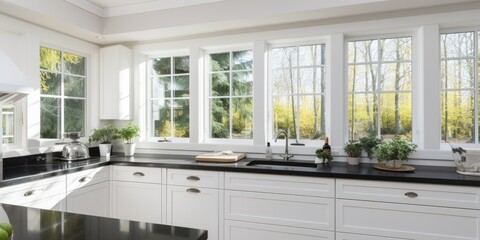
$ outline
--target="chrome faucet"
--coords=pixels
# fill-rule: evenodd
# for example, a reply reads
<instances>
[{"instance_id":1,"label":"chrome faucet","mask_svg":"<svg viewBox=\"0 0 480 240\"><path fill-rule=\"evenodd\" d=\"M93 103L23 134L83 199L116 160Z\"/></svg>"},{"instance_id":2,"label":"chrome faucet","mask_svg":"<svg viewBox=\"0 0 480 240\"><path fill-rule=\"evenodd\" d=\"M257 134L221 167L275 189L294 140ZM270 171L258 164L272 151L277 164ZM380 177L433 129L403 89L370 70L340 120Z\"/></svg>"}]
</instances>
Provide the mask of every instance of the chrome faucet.
<instances>
[{"instance_id":1,"label":"chrome faucet","mask_svg":"<svg viewBox=\"0 0 480 240\"><path fill-rule=\"evenodd\" d=\"M289 140L288 132L282 129L278 131L275 136L275 140L274 140L276 143L279 136L279 135L283 133L285 136L286 141L285 148L285 154L279 156L283 157L284 161L288 161L289 159L293 157L293 154L289 154L288 151L288 138Z\"/></svg>"}]
</instances>

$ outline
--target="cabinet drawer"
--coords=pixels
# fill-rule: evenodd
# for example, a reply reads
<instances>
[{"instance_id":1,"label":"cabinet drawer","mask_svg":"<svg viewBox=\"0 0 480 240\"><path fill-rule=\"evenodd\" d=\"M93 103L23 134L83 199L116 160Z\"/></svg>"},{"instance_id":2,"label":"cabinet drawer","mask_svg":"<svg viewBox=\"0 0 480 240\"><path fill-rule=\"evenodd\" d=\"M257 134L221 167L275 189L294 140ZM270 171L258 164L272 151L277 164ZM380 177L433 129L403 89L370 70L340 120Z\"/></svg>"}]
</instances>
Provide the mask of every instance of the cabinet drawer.
<instances>
[{"instance_id":1,"label":"cabinet drawer","mask_svg":"<svg viewBox=\"0 0 480 240\"><path fill-rule=\"evenodd\" d=\"M118 181L140 182L149 183L162 183L162 168L144 167L120 166L113 166L112 171L112 176L113 180Z\"/></svg>"},{"instance_id":2,"label":"cabinet drawer","mask_svg":"<svg viewBox=\"0 0 480 240\"><path fill-rule=\"evenodd\" d=\"M57 176L59 177L54 177L31 182L15 185L3 188L0 189L0 202L3 203L18 205L22 205L36 201L42 199L56 195L63 195L65 198L66 183L65 176Z\"/></svg>"},{"instance_id":3,"label":"cabinet drawer","mask_svg":"<svg viewBox=\"0 0 480 240\"><path fill-rule=\"evenodd\" d=\"M66 206L65 201L66 197L65 194L59 194L61 195L56 195L45 198L32 202L24 204L22 204L22 206L35 208L52 210L59 211L65 211Z\"/></svg>"},{"instance_id":4,"label":"cabinet drawer","mask_svg":"<svg viewBox=\"0 0 480 240\"><path fill-rule=\"evenodd\" d=\"M328 178L303 177L295 176L274 175L260 174L230 173L225 173L225 189L250 191L272 193L279 193L295 195L315 196L330 197L334 197L335 189L335 180Z\"/></svg>"},{"instance_id":5,"label":"cabinet drawer","mask_svg":"<svg viewBox=\"0 0 480 240\"><path fill-rule=\"evenodd\" d=\"M219 188L219 177L220 173L215 171L203 171L193 170L171 169L167 169L167 181L169 185L176 185L196 187L215 188Z\"/></svg>"},{"instance_id":6,"label":"cabinet drawer","mask_svg":"<svg viewBox=\"0 0 480 240\"><path fill-rule=\"evenodd\" d=\"M373 202L346 200L336 200L337 207L336 228L338 232L346 232L354 234L359 234L383 236L389 237L392 236L399 238L425 240L476 240L480 239L480 211L476 210L459 209L413 205Z\"/></svg>"},{"instance_id":7,"label":"cabinet drawer","mask_svg":"<svg viewBox=\"0 0 480 240\"><path fill-rule=\"evenodd\" d=\"M225 191L225 219L243 221L298 227L325 230L334 230L334 212L335 208L334 199L328 198L274 194L249 192L231 191Z\"/></svg>"},{"instance_id":8,"label":"cabinet drawer","mask_svg":"<svg viewBox=\"0 0 480 240\"><path fill-rule=\"evenodd\" d=\"M439 206L480 209L480 188L476 187L450 186L430 184L419 184L376 181L354 180L338 179L336 183L336 198L387 202Z\"/></svg>"},{"instance_id":9,"label":"cabinet drawer","mask_svg":"<svg viewBox=\"0 0 480 240\"><path fill-rule=\"evenodd\" d=\"M79 188L90 186L110 180L109 179L109 167L101 167L99 168L91 169L78 172L70 174L68 174L66 178L67 180L67 192L69 192Z\"/></svg>"},{"instance_id":10,"label":"cabinet drawer","mask_svg":"<svg viewBox=\"0 0 480 240\"><path fill-rule=\"evenodd\" d=\"M374 236L366 235L353 234L343 233L336 233L336 240L411 240L409 239L401 238L383 237Z\"/></svg>"},{"instance_id":11,"label":"cabinet drawer","mask_svg":"<svg viewBox=\"0 0 480 240\"><path fill-rule=\"evenodd\" d=\"M335 240L334 232L318 230L280 226L235 221L231 221L227 220L225 223L225 240L281 240Z\"/></svg>"}]
</instances>

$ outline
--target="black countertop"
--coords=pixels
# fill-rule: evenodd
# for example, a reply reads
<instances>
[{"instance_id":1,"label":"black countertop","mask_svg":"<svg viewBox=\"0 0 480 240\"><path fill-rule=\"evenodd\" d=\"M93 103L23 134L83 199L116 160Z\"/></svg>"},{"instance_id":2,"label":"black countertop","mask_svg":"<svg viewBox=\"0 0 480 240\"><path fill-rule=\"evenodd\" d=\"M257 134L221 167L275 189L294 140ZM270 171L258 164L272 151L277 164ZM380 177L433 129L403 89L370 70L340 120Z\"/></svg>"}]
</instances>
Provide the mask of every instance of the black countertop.
<instances>
[{"instance_id":1,"label":"black countertop","mask_svg":"<svg viewBox=\"0 0 480 240\"><path fill-rule=\"evenodd\" d=\"M37 209L4 204L0 204L0 222L10 223L13 228L13 239L17 240L52 240L56 239L69 240L136 240L140 239L149 240L207 240L207 231L173 226L108 218L92 216L48 210Z\"/></svg>"},{"instance_id":2,"label":"black countertop","mask_svg":"<svg viewBox=\"0 0 480 240\"><path fill-rule=\"evenodd\" d=\"M138 154L134 157L95 157L89 160L73 162L67 162L59 161L54 158L50 159L41 159L24 157L30 160L23 163L18 159L4 159L3 179L0 183L0 187L44 178L79 171L86 169L110 165L136 166L170 168L202 170L233 172L256 173L316 177L343 178L371 180L440 184L474 186L480 186L480 176L466 176L457 173L455 167L423 166L415 166L416 171L407 173L382 171L372 168L371 164L362 163L358 166L351 166L344 162L337 162L333 161L328 167L318 163L317 168L294 168L286 166L248 166L245 164L254 159L245 159L235 163L200 163L195 161L193 156L151 155L146 155Z\"/></svg>"}]
</instances>

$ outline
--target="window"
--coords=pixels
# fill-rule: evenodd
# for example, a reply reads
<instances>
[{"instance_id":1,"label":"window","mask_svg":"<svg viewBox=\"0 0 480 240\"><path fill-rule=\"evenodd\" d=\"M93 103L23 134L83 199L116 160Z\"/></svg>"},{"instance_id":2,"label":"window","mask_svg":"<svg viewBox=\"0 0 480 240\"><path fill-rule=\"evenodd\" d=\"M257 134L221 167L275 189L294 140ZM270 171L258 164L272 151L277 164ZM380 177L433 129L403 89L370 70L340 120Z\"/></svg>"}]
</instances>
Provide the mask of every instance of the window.
<instances>
[{"instance_id":1,"label":"window","mask_svg":"<svg viewBox=\"0 0 480 240\"><path fill-rule=\"evenodd\" d=\"M369 40L355 41L348 42L348 116L349 138L354 139L369 136L379 136L388 140L396 135L412 140L412 113L411 82L412 74L411 67L412 63L411 56L411 37L402 37L400 38L385 38Z\"/></svg>"},{"instance_id":2,"label":"window","mask_svg":"<svg viewBox=\"0 0 480 240\"><path fill-rule=\"evenodd\" d=\"M2 110L2 144L14 144L16 139L15 138L15 105L13 104L4 104Z\"/></svg>"},{"instance_id":3,"label":"window","mask_svg":"<svg viewBox=\"0 0 480 240\"><path fill-rule=\"evenodd\" d=\"M476 67L478 64L478 53L476 49L479 33L472 32L467 32L442 34L440 40L441 52L441 128L442 140L446 142L463 143L478 143L478 79Z\"/></svg>"},{"instance_id":4,"label":"window","mask_svg":"<svg viewBox=\"0 0 480 240\"><path fill-rule=\"evenodd\" d=\"M40 74L41 88L40 105L41 109L40 116L40 138L61 139L64 132L81 132L82 137L85 133L85 129L86 75L86 61L85 57L70 53L45 47L40 47Z\"/></svg>"},{"instance_id":5,"label":"window","mask_svg":"<svg viewBox=\"0 0 480 240\"><path fill-rule=\"evenodd\" d=\"M319 44L317 45L301 45L273 48L271 52L272 71L272 80L273 86L272 90L273 100L273 134L281 129L290 131L290 137L294 139L315 139L325 135L325 63L325 44Z\"/></svg>"},{"instance_id":6,"label":"window","mask_svg":"<svg viewBox=\"0 0 480 240\"><path fill-rule=\"evenodd\" d=\"M170 138L189 138L189 81L190 77L189 72L189 56L174 57L154 58L150 59L150 83L151 88L150 97L151 113L150 130L149 135L153 137Z\"/></svg>"},{"instance_id":7,"label":"window","mask_svg":"<svg viewBox=\"0 0 480 240\"><path fill-rule=\"evenodd\" d=\"M253 50L245 50L243 51L236 51L216 53L209 54L209 84L210 88L209 93L210 119L210 137L214 139L253 139Z\"/></svg>"}]
</instances>

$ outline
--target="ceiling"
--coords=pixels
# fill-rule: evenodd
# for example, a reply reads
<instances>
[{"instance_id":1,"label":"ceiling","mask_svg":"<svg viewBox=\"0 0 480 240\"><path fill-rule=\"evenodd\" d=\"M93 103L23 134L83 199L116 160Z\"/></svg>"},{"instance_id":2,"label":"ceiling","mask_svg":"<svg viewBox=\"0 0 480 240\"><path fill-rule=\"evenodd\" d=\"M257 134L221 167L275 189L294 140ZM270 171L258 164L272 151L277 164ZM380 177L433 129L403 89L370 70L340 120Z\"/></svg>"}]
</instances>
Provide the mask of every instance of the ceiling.
<instances>
[{"instance_id":1,"label":"ceiling","mask_svg":"<svg viewBox=\"0 0 480 240\"><path fill-rule=\"evenodd\" d=\"M100 45L105 45L117 43L154 42L216 35L235 32L262 31L273 29L289 28L293 26L319 25L345 21L355 21L355 16L362 20L388 16L398 16L390 13L413 14L421 14L459 10L480 9L480 0L297 0L41 0L0 0L0 13L11 16ZM0 23L0 29L8 27L6 23Z\"/></svg>"}]
</instances>

